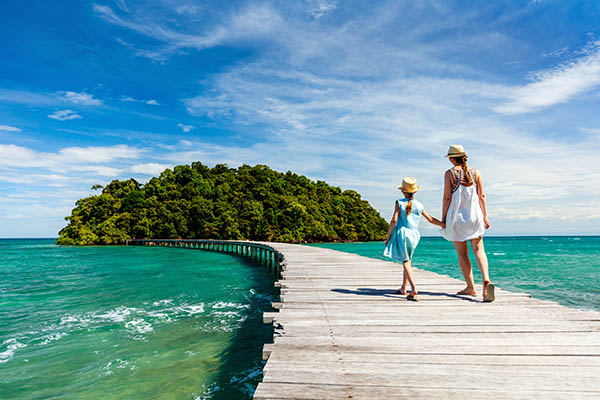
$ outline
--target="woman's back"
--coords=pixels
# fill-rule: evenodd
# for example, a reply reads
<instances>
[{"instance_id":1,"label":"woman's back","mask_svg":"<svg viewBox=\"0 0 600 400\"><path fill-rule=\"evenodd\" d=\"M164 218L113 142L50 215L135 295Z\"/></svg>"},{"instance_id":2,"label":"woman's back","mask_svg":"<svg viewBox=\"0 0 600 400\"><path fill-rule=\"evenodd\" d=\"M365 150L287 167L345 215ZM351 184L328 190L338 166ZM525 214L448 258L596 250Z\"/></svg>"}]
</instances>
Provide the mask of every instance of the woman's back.
<instances>
[{"instance_id":1,"label":"woman's back","mask_svg":"<svg viewBox=\"0 0 600 400\"><path fill-rule=\"evenodd\" d=\"M451 182L452 197L446 218L446 228L441 230L442 235L448 240L461 242L482 236L485 231L482 211L479 202L479 198L477 192L477 184L478 174L475 169L469 168L465 171L461 166L457 166L448 170L451 175L450 184Z\"/></svg>"},{"instance_id":2,"label":"woman's back","mask_svg":"<svg viewBox=\"0 0 600 400\"><path fill-rule=\"evenodd\" d=\"M459 167L454 167L448 170L451 175L452 192L455 192L460 186L467 187L476 187L476 181L479 175L477 170L473 168L468 167L466 172L462 167L458 166Z\"/></svg>"}]
</instances>

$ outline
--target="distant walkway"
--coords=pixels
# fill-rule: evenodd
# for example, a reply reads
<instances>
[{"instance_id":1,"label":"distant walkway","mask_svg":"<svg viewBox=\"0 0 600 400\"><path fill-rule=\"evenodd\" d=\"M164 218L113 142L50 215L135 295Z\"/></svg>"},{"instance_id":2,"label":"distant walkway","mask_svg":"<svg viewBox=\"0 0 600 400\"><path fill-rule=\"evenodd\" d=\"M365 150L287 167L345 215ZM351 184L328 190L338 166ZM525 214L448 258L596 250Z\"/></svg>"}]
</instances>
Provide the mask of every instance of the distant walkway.
<instances>
[{"instance_id":1,"label":"distant walkway","mask_svg":"<svg viewBox=\"0 0 600 400\"><path fill-rule=\"evenodd\" d=\"M267 266L280 280L275 284L281 288L281 303L272 304L279 312L264 313L264 321L274 325L274 344L264 345L264 378L255 392L255 399L526 399L600 399L600 313L576 311L553 302L533 299L527 294L497 290L495 303L481 303L481 297L458 296L453 294L465 285L462 281L415 268L415 277L420 290L418 303L407 301L395 292L402 282L401 265L323 248L276 243L193 240L137 240L129 244L185 247L224 252L251 257Z\"/></svg>"},{"instance_id":2,"label":"distant walkway","mask_svg":"<svg viewBox=\"0 0 600 400\"><path fill-rule=\"evenodd\" d=\"M275 343L264 345L264 355L268 360L264 370L265 376L255 392L255 399L395 399L399 398L480 399L600 399L600 313L576 311L553 302L534 299L526 294L497 290L497 300L492 303L481 303L481 296L474 298L452 294L464 286L464 282L415 268L415 276L419 289L420 303L410 302L394 292L402 282L401 265L323 248L274 243L268 244L284 255L281 288L281 303L274 305L280 312L265 313L265 322L275 325Z\"/></svg>"}]
</instances>

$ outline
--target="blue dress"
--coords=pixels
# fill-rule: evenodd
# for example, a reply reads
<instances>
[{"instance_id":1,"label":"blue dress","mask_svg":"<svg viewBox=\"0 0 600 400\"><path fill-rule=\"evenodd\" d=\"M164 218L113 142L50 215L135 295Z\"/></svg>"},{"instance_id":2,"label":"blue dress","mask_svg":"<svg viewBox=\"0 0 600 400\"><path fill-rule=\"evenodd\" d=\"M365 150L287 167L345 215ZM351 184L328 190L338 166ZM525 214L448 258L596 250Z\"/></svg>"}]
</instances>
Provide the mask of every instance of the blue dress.
<instances>
[{"instance_id":1,"label":"blue dress","mask_svg":"<svg viewBox=\"0 0 600 400\"><path fill-rule=\"evenodd\" d=\"M409 199L405 198L396 201L400 210L398 218L387 246L384 251L383 255L400 261L407 261L411 259L420 239L420 234L418 227L422 212L424 208L422 204L416 200L412 199L412 209L410 215L406 216L406 209Z\"/></svg>"}]
</instances>

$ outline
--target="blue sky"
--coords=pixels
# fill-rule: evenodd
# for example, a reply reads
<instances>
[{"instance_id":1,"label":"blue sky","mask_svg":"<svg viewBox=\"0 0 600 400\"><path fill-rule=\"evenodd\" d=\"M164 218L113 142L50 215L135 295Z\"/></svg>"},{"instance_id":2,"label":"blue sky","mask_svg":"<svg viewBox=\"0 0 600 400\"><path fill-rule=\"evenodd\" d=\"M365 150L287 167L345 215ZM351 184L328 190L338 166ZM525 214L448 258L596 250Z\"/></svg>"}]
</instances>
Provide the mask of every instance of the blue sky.
<instances>
[{"instance_id":1,"label":"blue sky","mask_svg":"<svg viewBox=\"0 0 600 400\"><path fill-rule=\"evenodd\" d=\"M280 171L290 170L347 189L355 189L388 219L403 176L415 176L422 188L417 197L434 216L440 214L443 171L450 166L443 157L449 144L462 143L470 154L469 164L481 170L487 191L492 234L599 234L600 218L600 4L596 1L342 1L330 0L225 2L97 0L49 2L45 1L3 2L0 12L0 237L53 237L62 226L76 199L92 194L91 185L131 177L143 182L167 167L191 162L266 165ZM423 234L435 234L435 228L422 224Z\"/></svg>"}]
</instances>

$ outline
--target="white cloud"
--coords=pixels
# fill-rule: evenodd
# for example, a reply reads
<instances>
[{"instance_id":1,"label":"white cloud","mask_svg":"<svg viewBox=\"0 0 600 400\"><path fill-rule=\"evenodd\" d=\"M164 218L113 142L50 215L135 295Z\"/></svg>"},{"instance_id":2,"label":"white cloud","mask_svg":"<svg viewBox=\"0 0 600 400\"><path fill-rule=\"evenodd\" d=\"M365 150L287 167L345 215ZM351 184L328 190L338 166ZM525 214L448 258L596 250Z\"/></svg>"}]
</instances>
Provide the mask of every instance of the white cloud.
<instances>
[{"instance_id":1,"label":"white cloud","mask_svg":"<svg viewBox=\"0 0 600 400\"><path fill-rule=\"evenodd\" d=\"M282 21L279 15L271 6L255 4L250 5L236 13L226 16L224 21L202 33L182 33L170 28L162 22L156 22L151 15L141 14L126 18L119 16L111 7L95 4L92 9L104 20L115 25L130 29L138 33L157 40L163 43L162 47L151 50L138 50L136 54L158 61L165 61L167 57L181 49L204 49L234 41L243 41L248 42L256 38L265 37L273 32L274 27ZM181 8L184 14L190 8Z\"/></svg>"},{"instance_id":2,"label":"white cloud","mask_svg":"<svg viewBox=\"0 0 600 400\"><path fill-rule=\"evenodd\" d=\"M124 102L140 103L144 103L150 105L155 105L157 106L161 104L156 101L157 100L151 99L147 100L137 99L134 98L129 96L123 96L119 99Z\"/></svg>"},{"instance_id":3,"label":"white cloud","mask_svg":"<svg viewBox=\"0 0 600 400\"><path fill-rule=\"evenodd\" d=\"M182 14L195 15L202 10L202 8L196 5L190 4L185 4L175 8L176 13L181 15Z\"/></svg>"},{"instance_id":4,"label":"white cloud","mask_svg":"<svg viewBox=\"0 0 600 400\"><path fill-rule=\"evenodd\" d=\"M177 126L181 128L185 133L187 133L194 129L195 127L191 125L187 125L180 123L178 123Z\"/></svg>"},{"instance_id":5,"label":"white cloud","mask_svg":"<svg viewBox=\"0 0 600 400\"><path fill-rule=\"evenodd\" d=\"M507 102L494 108L498 112L504 114L518 114L537 111L560 103L564 103L585 92L594 89L600 85L600 47L597 47L594 51L580 58L548 70L544 70L531 74L535 82L519 87L513 88Z\"/></svg>"},{"instance_id":6,"label":"white cloud","mask_svg":"<svg viewBox=\"0 0 600 400\"><path fill-rule=\"evenodd\" d=\"M0 125L0 131L11 132L21 132L21 129L19 128L7 125Z\"/></svg>"},{"instance_id":7,"label":"white cloud","mask_svg":"<svg viewBox=\"0 0 600 400\"><path fill-rule=\"evenodd\" d=\"M129 9L127 5L125 0L115 0L116 3L118 7L122 10L126 12L129 12Z\"/></svg>"},{"instance_id":8,"label":"white cloud","mask_svg":"<svg viewBox=\"0 0 600 400\"><path fill-rule=\"evenodd\" d=\"M64 148L55 153L45 152L39 152L25 147L12 144L0 144L0 167L36 168L40 167L58 171L62 170L85 169L85 165L104 163L120 160L137 159L142 154L142 150L124 145L108 146L74 147Z\"/></svg>"},{"instance_id":9,"label":"white cloud","mask_svg":"<svg viewBox=\"0 0 600 400\"><path fill-rule=\"evenodd\" d=\"M139 157L141 153L141 149L134 148L124 145L118 145L114 146L101 146L79 147L70 147L62 149L58 153L60 157L73 162L85 162L98 163L107 162L119 159L135 159Z\"/></svg>"},{"instance_id":10,"label":"white cloud","mask_svg":"<svg viewBox=\"0 0 600 400\"><path fill-rule=\"evenodd\" d=\"M334 10L337 6L337 1L331 0L309 0L310 7L308 12L317 19L330 12Z\"/></svg>"},{"instance_id":11,"label":"white cloud","mask_svg":"<svg viewBox=\"0 0 600 400\"><path fill-rule=\"evenodd\" d=\"M47 106L57 104L57 100L56 95L52 94L47 94L24 91L20 90L0 89L0 101L4 102L21 104L35 106Z\"/></svg>"},{"instance_id":12,"label":"white cloud","mask_svg":"<svg viewBox=\"0 0 600 400\"><path fill-rule=\"evenodd\" d=\"M64 91L66 92L59 92L60 95L67 101L71 103L76 105L93 106L98 106L102 105L102 101L98 99L94 98L94 96L85 92Z\"/></svg>"},{"instance_id":13,"label":"white cloud","mask_svg":"<svg viewBox=\"0 0 600 400\"><path fill-rule=\"evenodd\" d=\"M148 175L152 175L156 176L166 169L173 166L168 164L150 163L146 163L144 164L138 164L131 167L130 170L131 172L141 174Z\"/></svg>"},{"instance_id":14,"label":"white cloud","mask_svg":"<svg viewBox=\"0 0 600 400\"><path fill-rule=\"evenodd\" d=\"M102 166L95 165L91 166L80 166L76 169L79 171L91 172L93 175L98 176L115 178L119 176L121 172L121 170L117 168L106 166Z\"/></svg>"},{"instance_id":15,"label":"white cloud","mask_svg":"<svg viewBox=\"0 0 600 400\"><path fill-rule=\"evenodd\" d=\"M84 118L72 110L66 109L64 110L60 110L56 111L53 113L48 115L48 118L55 119L60 121L64 121L78 119Z\"/></svg>"}]
</instances>

